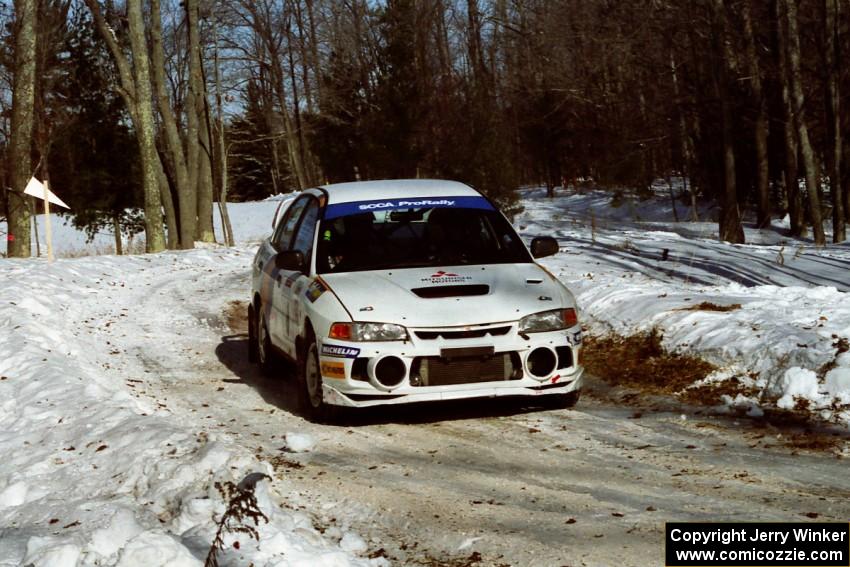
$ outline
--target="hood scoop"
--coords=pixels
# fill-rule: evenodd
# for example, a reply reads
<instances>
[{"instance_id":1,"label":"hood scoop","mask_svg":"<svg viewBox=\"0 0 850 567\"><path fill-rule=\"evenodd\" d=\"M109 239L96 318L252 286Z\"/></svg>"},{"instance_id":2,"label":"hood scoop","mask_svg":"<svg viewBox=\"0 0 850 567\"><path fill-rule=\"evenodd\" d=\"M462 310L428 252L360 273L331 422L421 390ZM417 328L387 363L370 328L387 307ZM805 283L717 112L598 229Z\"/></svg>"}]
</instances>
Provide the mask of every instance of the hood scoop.
<instances>
[{"instance_id":1,"label":"hood scoop","mask_svg":"<svg viewBox=\"0 0 850 567\"><path fill-rule=\"evenodd\" d=\"M483 284L473 284L471 285L449 285L429 287L425 287L410 289L413 293L422 298L437 298L460 297L488 295L491 286Z\"/></svg>"}]
</instances>

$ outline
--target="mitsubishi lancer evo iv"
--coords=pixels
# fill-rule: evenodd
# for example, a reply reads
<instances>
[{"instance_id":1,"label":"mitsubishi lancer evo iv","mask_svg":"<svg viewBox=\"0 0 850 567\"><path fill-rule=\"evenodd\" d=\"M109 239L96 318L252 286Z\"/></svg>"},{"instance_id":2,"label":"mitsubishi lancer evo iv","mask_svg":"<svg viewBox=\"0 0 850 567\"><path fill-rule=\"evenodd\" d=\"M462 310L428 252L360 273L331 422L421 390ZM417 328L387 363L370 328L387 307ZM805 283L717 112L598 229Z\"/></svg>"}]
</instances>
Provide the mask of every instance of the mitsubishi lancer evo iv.
<instances>
[{"instance_id":1,"label":"mitsubishi lancer evo iv","mask_svg":"<svg viewBox=\"0 0 850 567\"><path fill-rule=\"evenodd\" d=\"M252 300L248 309L250 354L266 373L278 373L275 359L279 354L296 363L298 401L307 418L325 422L337 406L355 407L504 396L538 396L550 406L570 407L579 399L583 369L579 363L582 335L573 294L533 259L555 254L560 248L554 237L536 237L528 248L494 204L473 188L457 182L430 180L395 180L333 184L304 191L294 200L276 224L273 234L262 243L253 261Z\"/></svg>"}]
</instances>

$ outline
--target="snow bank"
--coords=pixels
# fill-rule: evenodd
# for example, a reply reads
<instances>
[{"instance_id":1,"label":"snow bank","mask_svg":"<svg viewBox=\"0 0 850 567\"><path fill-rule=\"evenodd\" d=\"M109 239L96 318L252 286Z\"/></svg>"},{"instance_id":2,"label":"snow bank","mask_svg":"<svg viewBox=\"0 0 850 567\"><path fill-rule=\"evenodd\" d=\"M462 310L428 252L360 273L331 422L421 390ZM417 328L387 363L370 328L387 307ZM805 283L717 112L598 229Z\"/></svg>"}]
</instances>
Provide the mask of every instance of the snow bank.
<instances>
[{"instance_id":1,"label":"snow bank","mask_svg":"<svg viewBox=\"0 0 850 567\"><path fill-rule=\"evenodd\" d=\"M246 448L180 423L160 405L131 395L129 386L138 381L141 364L122 364L132 360L132 345L147 338L112 334L116 322L103 313L126 313L127 317L139 316L115 302L129 299L123 287L133 281L143 289L151 273L171 270L175 262L188 262L205 270L234 266L243 271L251 253L237 250L198 250L193 252L127 257L92 257L46 264L43 260L4 260L0 271L0 468L0 566L27 565L50 567L109 565L142 567L202 565L225 505L213 483L240 480L252 471L273 475L271 467L256 460ZM270 521L259 525L259 544L243 534L226 538L221 565L369 565L375 562L357 558L353 547L348 551L325 540L313 527L309 517L280 507L281 498L266 481L257 485L258 504ZM168 329L150 329L154 333L176 332Z\"/></svg>"},{"instance_id":2,"label":"snow bank","mask_svg":"<svg viewBox=\"0 0 850 567\"><path fill-rule=\"evenodd\" d=\"M816 248L807 242L786 237L779 226L768 230L746 229L747 245L733 245L716 240L716 225L698 222L672 222L672 207L663 193L644 201L627 200L619 207L611 207L611 192L589 191L547 199L542 189L525 190L524 211L514 221L525 238L547 234L559 237L562 253L541 261L574 292L582 312L582 321L592 333L602 334L613 331L626 336L656 328L662 332L666 349L699 356L720 367L716 380L735 378L758 389L757 397L729 399L729 405L756 414L769 407L796 408L798 400L821 417L850 423L850 355L842 352L842 340L850 339L850 246L843 244ZM703 302L731 310L715 311L699 307ZM687 211L678 211L681 219L687 218Z\"/></svg>"}]
</instances>

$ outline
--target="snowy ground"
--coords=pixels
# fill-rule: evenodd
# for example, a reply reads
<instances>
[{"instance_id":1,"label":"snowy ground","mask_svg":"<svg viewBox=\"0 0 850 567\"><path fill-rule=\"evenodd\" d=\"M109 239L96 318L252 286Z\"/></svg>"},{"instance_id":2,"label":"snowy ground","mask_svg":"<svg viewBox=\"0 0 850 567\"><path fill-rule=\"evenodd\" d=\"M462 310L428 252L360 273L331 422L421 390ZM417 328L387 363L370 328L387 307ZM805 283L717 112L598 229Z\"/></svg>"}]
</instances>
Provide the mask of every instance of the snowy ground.
<instances>
[{"instance_id":1,"label":"snowy ground","mask_svg":"<svg viewBox=\"0 0 850 567\"><path fill-rule=\"evenodd\" d=\"M43 261L4 261L0 278L0 455L0 565L68 566L73 565L200 566L216 531L213 519L225 509L214 482L239 481L251 472L273 474L272 467L257 460L251 450L202 425L202 418L188 419L170 410L170 395L146 396L151 384L170 379L203 379L204 361L215 357L202 339L221 336L222 287L231 295L243 286L251 251L240 249L125 257L106 256L59 261L49 266ZM259 503L269 522L259 522L259 547L243 534L227 537L223 565L363 565L380 563L356 558L316 532L309 516L281 508L282 497L265 481L257 489ZM189 315L178 307L187 293L210 310Z\"/></svg>"},{"instance_id":2,"label":"snowy ground","mask_svg":"<svg viewBox=\"0 0 850 567\"><path fill-rule=\"evenodd\" d=\"M662 198L641 202L630 198L618 208L611 208L611 193L595 191L546 199L542 190L525 191L526 211L515 220L524 237L545 233L560 238L562 253L543 262L575 292L587 325L596 335L611 331L626 335L657 328L663 333L666 348L699 356L719 366L718 372L707 380L721 380L737 377L743 384L755 386L758 396L729 400L729 406L738 406L757 416L766 408L793 408L799 400L806 400L809 410L828 420L850 422L850 353L841 353L850 337L850 243L819 248L808 242L787 238L780 221L771 230L746 229L746 246L718 242L716 223L674 222L669 200ZM726 307L740 303L740 307L726 313L692 309L703 301ZM687 219L688 209L681 205L679 216Z\"/></svg>"},{"instance_id":3,"label":"snowy ground","mask_svg":"<svg viewBox=\"0 0 850 567\"><path fill-rule=\"evenodd\" d=\"M620 394L594 382L576 411L541 412L510 403L469 407L456 404L367 413L343 428L310 425L292 411L291 382L264 381L246 361L244 322L229 316L231 303L248 297L250 246L128 257L0 261L0 503L0 566L143 565L201 565L224 505L213 483L264 471L273 478L258 485L259 502L270 523L260 523L260 545L244 535L227 537L222 565L380 565L387 554L397 565L480 556L482 565L653 564L661 557L664 520L795 520L812 513L825 520L845 521L850 514L850 487L843 462L832 455L798 453L783 444L789 433L769 425L646 400L638 409L619 406ZM530 190L516 223L524 235L556 234L565 250L544 262L575 291L591 331L630 333L658 326L667 346L704 355L722 368L725 376L749 374L765 393L759 399L737 400L753 413L803 397L823 406L849 390L850 359L835 356L837 339L850 337L850 302L846 301L850 247L818 248L785 240L780 231L748 232L749 246L718 244L711 224L671 223L663 201L611 209L609 194L592 193L547 200ZM277 202L232 206L237 240L251 240L266 234ZM679 310L702 301L742 306L726 313Z\"/></svg>"}]
</instances>

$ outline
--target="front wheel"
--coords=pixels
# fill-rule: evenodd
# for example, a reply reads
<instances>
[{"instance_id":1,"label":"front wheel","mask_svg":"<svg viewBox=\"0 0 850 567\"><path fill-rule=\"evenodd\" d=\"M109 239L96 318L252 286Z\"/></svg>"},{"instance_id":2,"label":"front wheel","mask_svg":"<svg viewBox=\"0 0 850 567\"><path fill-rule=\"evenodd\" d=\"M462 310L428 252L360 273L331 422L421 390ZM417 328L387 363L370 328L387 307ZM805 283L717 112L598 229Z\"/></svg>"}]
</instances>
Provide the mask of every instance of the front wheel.
<instances>
[{"instance_id":1,"label":"front wheel","mask_svg":"<svg viewBox=\"0 0 850 567\"><path fill-rule=\"evenodd\" d=\"M248 349L249 361L253 363L257 363L259 358L258 350L257 325L255 310L253 305L249 305L248 310Z\"/></svg>"},{"instance_id":2,"label":"front wheel","mask_svg":"<svg viewBox=\"0 0 850 567\"><path fill-rule=\"evenodd\" d=\"M311 332L307 338L302 352L298 359L298 386L299 404L304 415L310 421L321 423L331 422L336 415L335 406L324 403L322 381L317 342Z\"/></svg>"}]
</instances>

